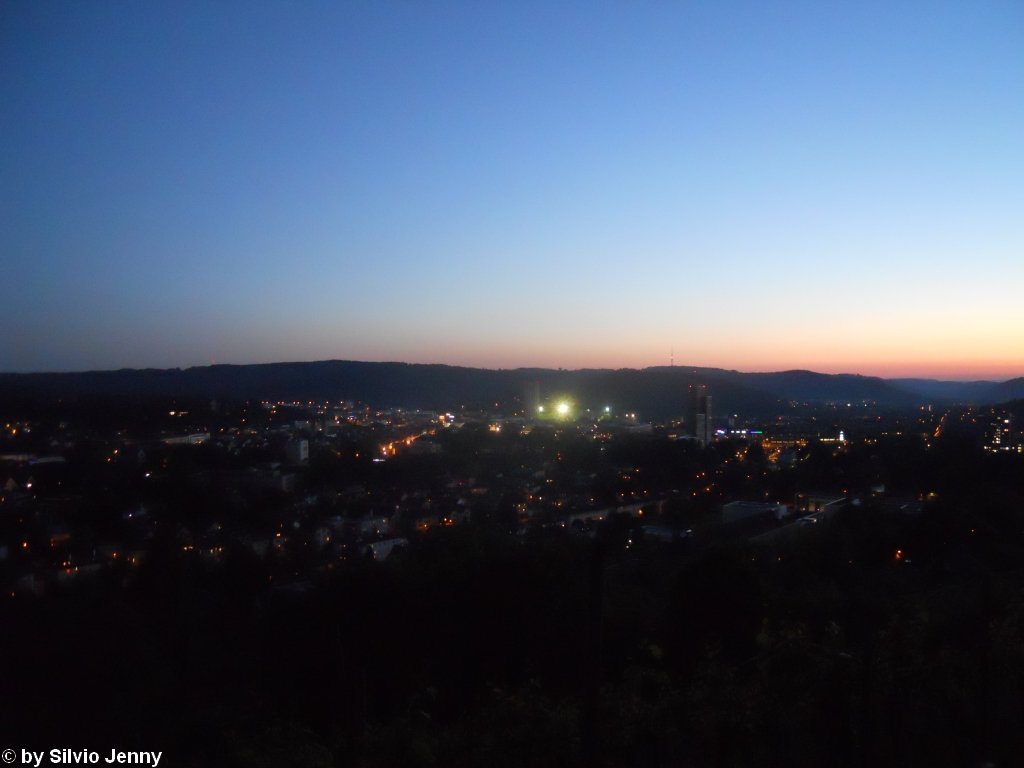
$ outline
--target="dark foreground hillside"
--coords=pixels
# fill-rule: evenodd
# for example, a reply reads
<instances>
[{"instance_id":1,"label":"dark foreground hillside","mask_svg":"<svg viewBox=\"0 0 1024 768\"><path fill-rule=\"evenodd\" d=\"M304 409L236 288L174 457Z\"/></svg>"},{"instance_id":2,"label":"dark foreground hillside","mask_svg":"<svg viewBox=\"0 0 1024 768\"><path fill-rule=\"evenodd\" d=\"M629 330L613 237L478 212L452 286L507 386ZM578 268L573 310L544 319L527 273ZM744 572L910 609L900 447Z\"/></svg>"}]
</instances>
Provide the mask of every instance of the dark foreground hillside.
<instances>
[{"instance_id":1,"label":"dark foreground hillside","mask_svg":"<svg viewBox=\"0 0 1024 768\"><path fill-rule=\"evenodd\" d=\"M172 766L777 766L872 765L935 766L1016 765L1024 751L1024 485L1019 460L953 451L921 469L940 483L945 495L919 515L905 516L867 507L847 509L827 525L757 544L740 539L709 544L628 541L629 529L614 518L592 539L567 535L511 537L483 522L437 531L383 563L358 561L320 579L301 592L269 586L266 565L242 549L231 549L217 569L183 555L176 541L154 540L149 558L124 588L120 572L36 600L11 599L2 603L2 729L16 747L53 748L54 738L79 748L161 749Z\"/></svg>"}]
</instances>

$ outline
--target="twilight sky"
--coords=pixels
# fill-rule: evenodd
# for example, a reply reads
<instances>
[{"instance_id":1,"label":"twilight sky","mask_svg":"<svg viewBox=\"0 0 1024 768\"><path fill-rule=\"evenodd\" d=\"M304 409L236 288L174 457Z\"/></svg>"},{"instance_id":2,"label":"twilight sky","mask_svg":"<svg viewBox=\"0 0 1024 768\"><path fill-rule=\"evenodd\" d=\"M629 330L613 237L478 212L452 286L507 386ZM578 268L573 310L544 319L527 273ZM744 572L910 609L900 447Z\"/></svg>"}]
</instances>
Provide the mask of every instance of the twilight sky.
<instances>
[{"instance_id":1,"label":"twilight sky","mask_svg":"<svg viewBox=\"0 0 1024 768\"><path fill-rule=\"evenodd\" d=\"M0 5L0 371L35 371L328 359L398 360L486 366L639 367L677 363L755 370L798 368L884 375L997 378L1024 375L1024 5L1018 0L963 2L467 2L45 2L10 0Z\"/></svg>"}]
</instances>

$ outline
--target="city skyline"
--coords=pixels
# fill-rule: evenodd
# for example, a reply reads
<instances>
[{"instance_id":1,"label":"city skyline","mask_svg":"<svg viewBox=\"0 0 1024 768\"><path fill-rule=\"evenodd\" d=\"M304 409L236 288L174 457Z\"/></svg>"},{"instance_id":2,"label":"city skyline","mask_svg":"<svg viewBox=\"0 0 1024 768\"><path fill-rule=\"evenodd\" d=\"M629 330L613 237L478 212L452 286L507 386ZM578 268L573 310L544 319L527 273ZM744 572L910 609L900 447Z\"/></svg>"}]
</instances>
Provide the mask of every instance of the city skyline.
<instances>
[{"instance_id":1,"label":"city skyline","mask_svg":"<svg viewBox=\"0 0 1024 768\"><path fill-rule=\"evenodd\" d=\"M455 2L432 5L286 4L44 6L13 2L0 11L0 96L8 106L0 120L0 251L5 253L7 288L0 310L0 372L66 371L336 359L438 363L479 367L643 368L670 364L758 371L797 369L894 377L1002 380L1024 375L1024 303L1014 297L1024 283L1024 44L1024 10L1017 4L907 3L827 8L812 4L482 6Z\"/></svg>"}]
</instances>

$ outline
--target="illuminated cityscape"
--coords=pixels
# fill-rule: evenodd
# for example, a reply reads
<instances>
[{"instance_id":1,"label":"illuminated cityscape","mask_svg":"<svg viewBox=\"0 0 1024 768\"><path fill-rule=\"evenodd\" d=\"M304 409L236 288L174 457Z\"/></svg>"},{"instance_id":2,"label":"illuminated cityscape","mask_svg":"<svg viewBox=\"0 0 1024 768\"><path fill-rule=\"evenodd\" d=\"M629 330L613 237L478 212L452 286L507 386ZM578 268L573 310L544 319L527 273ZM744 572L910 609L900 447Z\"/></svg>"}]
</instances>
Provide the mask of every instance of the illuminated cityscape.
<instances>
[{"instance_id":1,"label":"illuminated cityscape","mask_svg":"<svg viewBox=\"0 0 1024 768\"><path fill-rule=\"evenodd\" d=\"M662 754L721 755L714 731L732 709L712 696L747 697L746 751L774 732L794 734L822 722L812 711L766 729L775 705L761 698L760 676L800 673L824 684L839 658L847 676L862 674L890 655L889 626L948 649L948 622L903 622L910 608L964 611L981 573L1013 585L1023 547L1017 505L1024 496L1018 398L1003 405L902 404L903 389L875 387L898 402L835 397L839 382L825 376L827 395L807 399L759 397L727 378L687 384L687 370L611 373L595 387L591 372L536 371L525 389L518 374L490 382L478 372L466 373L480 390L507 384L506 394L443 402L436 393L448 386L433 368L414 369L407 390L394 389L392 367L337 364L381 376L361 384L422 406L374 404L354 395L321 399L102 394L88 377L0 377L4 408L0 450L0 577L9 651L6 678L30 691L29 678L49 675L59 654L61 679L82 687L97 668L113 675L93 699L121 710L116 722L83 715L74 699L39 701L49 717L42 722L19 702L5 703L4 717L34 746L53 731L113 736L128 722L142 750L159 746L188 764L201 764L205 754L245 755L241 744L342 755L363 749L367 765L399 765L426 732L434 755L454 757L469 724L480 738L529 738L538 758L564 752L573 763L589 764L591 750L620 749L624 761L654 744ZM873 684L867 718L939 684L932 654L923 650L906 669L933 682L921 689ZM591 730L586 715L590 685L602 691L598 717L644 731L658 717L673 717L657 734ZM308 387L314 369L297 366L288 381L243 368L227 372L245 386ZM817 761L833 751L831 740L800 739L785 750ZM991 621L1009 621L1020 592L1011 590L986 609ZM818 696L831 707L842 706L858 683L847 678ZM705 720L679 719L677 696L700 697ZM305 724L299 733L267 735L285 712ZM74 647L46 628L59 619L79 627ZM552 729L538 735L527 721L488 719L511 708ZM201 734L211 723L245 734L241 743ZM987 685L1006 694L1018 678L994 672ZM997 731L995 751L1014 748L1019 730ZM418 725L404 716L410 697L431 716ZM641 694L632 687L653 674L665 688ZM984 657L965 653L954 666L974 672ZM867 740L848 748L874 756L883 744ZM936 740L928 719L910 731ZM143 371L120 373L124 383L147 378ZM757 671L750 679L732 677L744 665ZM905 726L879 726L886 740ZM773 386L795 386L781 375Z\"/></svg>"}]
</instances>

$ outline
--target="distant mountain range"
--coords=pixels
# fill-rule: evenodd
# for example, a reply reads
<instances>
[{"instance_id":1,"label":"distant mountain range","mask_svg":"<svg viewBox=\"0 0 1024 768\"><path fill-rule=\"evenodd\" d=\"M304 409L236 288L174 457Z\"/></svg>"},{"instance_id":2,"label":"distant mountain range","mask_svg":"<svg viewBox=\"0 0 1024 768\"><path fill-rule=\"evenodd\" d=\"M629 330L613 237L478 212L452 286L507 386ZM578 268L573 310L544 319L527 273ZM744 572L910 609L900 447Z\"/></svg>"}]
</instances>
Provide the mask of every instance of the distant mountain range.
<instances>
[{"instance_id":1,"label":"distant mountain range","mask_svg":"<svg viewBox=\"0 0 1024 768\"><path fill-rule=\"evenodd\" d=\"M677 366L637 369L483 369L440 365L343 361L206 366L183 369L135 369L66 373L0 374L0 397L9 403L104 396L138 399L152 397L194 397L290 400L356 400L382 406L433 409L469 408L528 401L531 392L539 391L542 400L562 396L571 398L583 407L641 411L645 416L666 416L685 412L689 385L707 385L718 413L762 414L775 411L782 403L871 402L886 406L963 403L980 404L997 403L1024 397L1024 377L1002 382L955 382L924 379L888 379L847 374L824 374L800 370L765 373L746 373L724 369Z\"/></svg>"}]
</instances>

